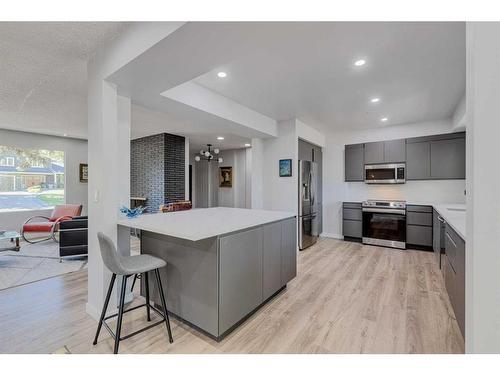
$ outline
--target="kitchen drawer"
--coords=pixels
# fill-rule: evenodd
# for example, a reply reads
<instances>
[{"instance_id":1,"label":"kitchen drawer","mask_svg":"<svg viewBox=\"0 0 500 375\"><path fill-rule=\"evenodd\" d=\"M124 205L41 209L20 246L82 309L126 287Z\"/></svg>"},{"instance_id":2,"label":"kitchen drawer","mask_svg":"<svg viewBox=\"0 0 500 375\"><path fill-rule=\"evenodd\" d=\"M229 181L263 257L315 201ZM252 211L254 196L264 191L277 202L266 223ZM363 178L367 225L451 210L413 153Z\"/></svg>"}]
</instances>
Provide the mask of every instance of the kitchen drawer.
<instances>
[{"instance_id":1,"label":"kitchen drawer","mask_svg":"<svg viewBox=\"0 0 500 375\"><path fill-rule=\"evenodd\" d=\"M432 213L433 209L433 207L432 206L418 205L406 205L406 209L407 211L416 212L421 212Z\"/></svg>"},{"instance_id":2,"label":"kitchen drawer","mask_svg":"<svg viewBox=\"0 0 500 375\"><path fill-rule=\"evenodd\" d=\"M343 235L346 237L361 238L362 236L362 222L360 221L348 220L343 220Z\"/></svg>"},{"instance_id":3,"label":"kitchen drawer","mask_svg":"<svg viewBox=\"0 0 500 375\"><path fill-rule=\"evenodd\" d=\"M343 219L346 220L352 220L361 221L362 219L362 210L360 209L344 208L343 211Z\"/></svg>"},{"instance_id":4,"label":"kitchen drawer","mask_svg":"<svg viewBox=\"0 0 500 375\"><path fill-rule=\"evenodd\" d=\"M414 225L428 226L432 226L433 222L432 213L420 212L416 212L408 211L407 214L407 224Z\"/></svg>"},{"instance_id":5,"label":"kitchen drawer","mask_svg":"<svg viewBox=\"0 0 500 375\"><path fill-rule=\"evenodd\" d=\"M446 225L445 240L445 245L446 253L449 259L449 261L456 273L465 274L465 243L461 237L448 225Z\"/></svg>"},{"instance_id":6,"label":"kitchen drawer","mask_svg":"<svg viewBox=\"0 0 500 375\"><path fill-rule=\"evenodd\" d=\"M343 202L343 208L347 208L360 209L362 208L362 206L360 202Z\"/></svg>"},{"instance_id":7,"label":"kitchen drawer","mask_svg":"<svg viewBox=\"0 0 500 375\"><path fill-rule=\"evenodd\" d=\"M406 242L409 244L423 246L427 246L432 247L432 227L420 226L411 225L407 225L406 230L407 228L407 237Z\"/></svg>"}]
</instances>

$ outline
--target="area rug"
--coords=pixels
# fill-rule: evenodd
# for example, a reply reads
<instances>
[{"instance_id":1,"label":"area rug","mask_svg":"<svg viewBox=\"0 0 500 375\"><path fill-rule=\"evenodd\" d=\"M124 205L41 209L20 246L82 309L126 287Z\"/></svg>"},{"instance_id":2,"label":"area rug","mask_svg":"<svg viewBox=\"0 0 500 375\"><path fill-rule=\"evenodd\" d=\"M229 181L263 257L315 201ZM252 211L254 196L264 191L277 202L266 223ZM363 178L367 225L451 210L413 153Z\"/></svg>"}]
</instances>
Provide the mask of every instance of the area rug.
<instances>
[{"instance_id":1,"label":"area rug","mask_svg":"<svg viewBox=\"0 0 500 375\"><path fill-rule=\"evenodd\" d=\"M64 259L62 263L59 262L59 245L52 241L47 241L36 244L30 244L22 241L20 251L4 251L0 252L0 290L9 288L33 282L68 273L78 271L87 267L87 257L82 257L68 258ZM8 241L0 241L0 250L11 245Z\"/></svg>"}]
</instances>

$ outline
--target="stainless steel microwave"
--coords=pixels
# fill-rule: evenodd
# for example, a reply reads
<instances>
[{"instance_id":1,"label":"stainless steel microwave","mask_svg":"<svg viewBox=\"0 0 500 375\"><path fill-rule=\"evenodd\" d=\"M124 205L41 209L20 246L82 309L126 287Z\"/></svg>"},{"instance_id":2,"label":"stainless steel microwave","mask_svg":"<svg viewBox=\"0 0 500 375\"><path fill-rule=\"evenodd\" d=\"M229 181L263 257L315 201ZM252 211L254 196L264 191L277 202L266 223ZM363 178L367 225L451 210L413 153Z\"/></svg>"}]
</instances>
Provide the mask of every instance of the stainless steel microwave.
<instances>
[{"instance_id":1,"label":"stainless steel microwave","mask_svg":"<svg viewBox=\"0 0 500 375\"><path fill-rule=\"evenodd\" d=\"M406 171L405 172L406 167L405 163L398 163L396 164L373 164L365 165L365 183L374 184L400 184L405 183Z\"/></svg>"}]
</instances>

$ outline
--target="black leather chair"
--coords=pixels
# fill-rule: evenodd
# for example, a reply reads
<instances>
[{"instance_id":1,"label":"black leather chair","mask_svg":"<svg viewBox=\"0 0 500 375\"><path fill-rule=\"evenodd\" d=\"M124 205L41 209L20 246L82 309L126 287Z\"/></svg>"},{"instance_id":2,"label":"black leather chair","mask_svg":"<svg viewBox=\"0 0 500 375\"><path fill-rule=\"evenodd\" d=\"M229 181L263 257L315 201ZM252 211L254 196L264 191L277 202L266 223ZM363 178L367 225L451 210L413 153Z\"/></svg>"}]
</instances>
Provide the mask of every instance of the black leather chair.
<instances>
[{"instance_id":1,"label":"black leather chair","mask_svg":"<svg viewBox=\"0 0 500 375\"><path fill-rule=\"evenodd\" d=\"M78 256L88 255L88 216L76 216L71 220L61 221L59 229L59 248L60 262L62 262L63 257Z\"/></svg>"}]
</instances>

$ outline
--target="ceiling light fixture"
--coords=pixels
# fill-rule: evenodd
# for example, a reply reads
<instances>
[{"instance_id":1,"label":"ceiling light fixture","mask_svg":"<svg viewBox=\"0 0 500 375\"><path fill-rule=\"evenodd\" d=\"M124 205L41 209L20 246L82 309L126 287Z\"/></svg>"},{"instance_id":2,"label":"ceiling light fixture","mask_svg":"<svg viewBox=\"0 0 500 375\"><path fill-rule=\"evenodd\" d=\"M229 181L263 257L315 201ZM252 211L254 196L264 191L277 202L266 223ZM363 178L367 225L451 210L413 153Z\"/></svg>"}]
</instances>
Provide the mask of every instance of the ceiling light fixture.
<instances>
[{"instance_id":1,"label":"ceiling light fixture","mask_svg":"<svg viewBox=\"0 0 500 375\"><path fill-rule=\"evenodd\" d=\"M387 122L388 120L388 118L386 117L384 117L379 120L382 122Z\"/></svg>"},{"instance_id":2,"label":"ceiling light fixture","mask_svg":"<svg viewBox=\"0 0 500 375\"><path fill-rule=\"evenodd\" d=\"M354 65L358 67L361 66L365 65L366 64L366 60L362 59L358 59L360 60L356 60L354 63Z\"/></svg>"},{"instance_id":3,"label":"ceiling light fixture","mask_svg":"<svg viewBox=\"0 0 500 375\"><path fill-rule=\"evenodd\" d=\"M221 71L217 73L217 75L219 78L223 78L227 77L227 73L223 71Z\"/></svg>"},{"instance_id":4,"label":"ceiling light fixture","mask_svg":"<svg viewBox=\"0 0 500 375\"><path fill-rule=\"evenodd\" d=\"M211 144L207 144L207 150L200 150L200 155L196 155L195 157L195 161L198 162L201 160L205 160L205 161L209 162L215 159L215 156L219 154L220 150L216 148L212 150L212 146ZM218 163L222 163L223 161L223 157L219 157L216 159Z\"/></svg>"},{"instance_id":5,"label":"ceiling light fixture","mask_svg":"<svg viewBox=\"0 0 500 375\"><path fill-rule=\"evenodd\" d=\"M217 140L224 140L224 137L220 136L219 137L218 135Z\"/></svg>"},{"instance_id":6,"label":"ceiling light fixture","mask_svg":"<svg viewBox=\"0 0 500 375\"><path fill-rule=\"evenodd\" d=\"M380 101L380 98L376 97L374 98L372 98L371 101L372 103L376 103Z\"/></svg>"},{"instance_id":7,"label":"ceiling light fixture","mask_svg":"<svg viewBox=\"0 0 500 375\"><path fill-rule=\"evenodd\" d=\"M245 147L249 147L252 145L249 143L245 143L244 147L245 145Z\"/></svg>"}]
</instances>

